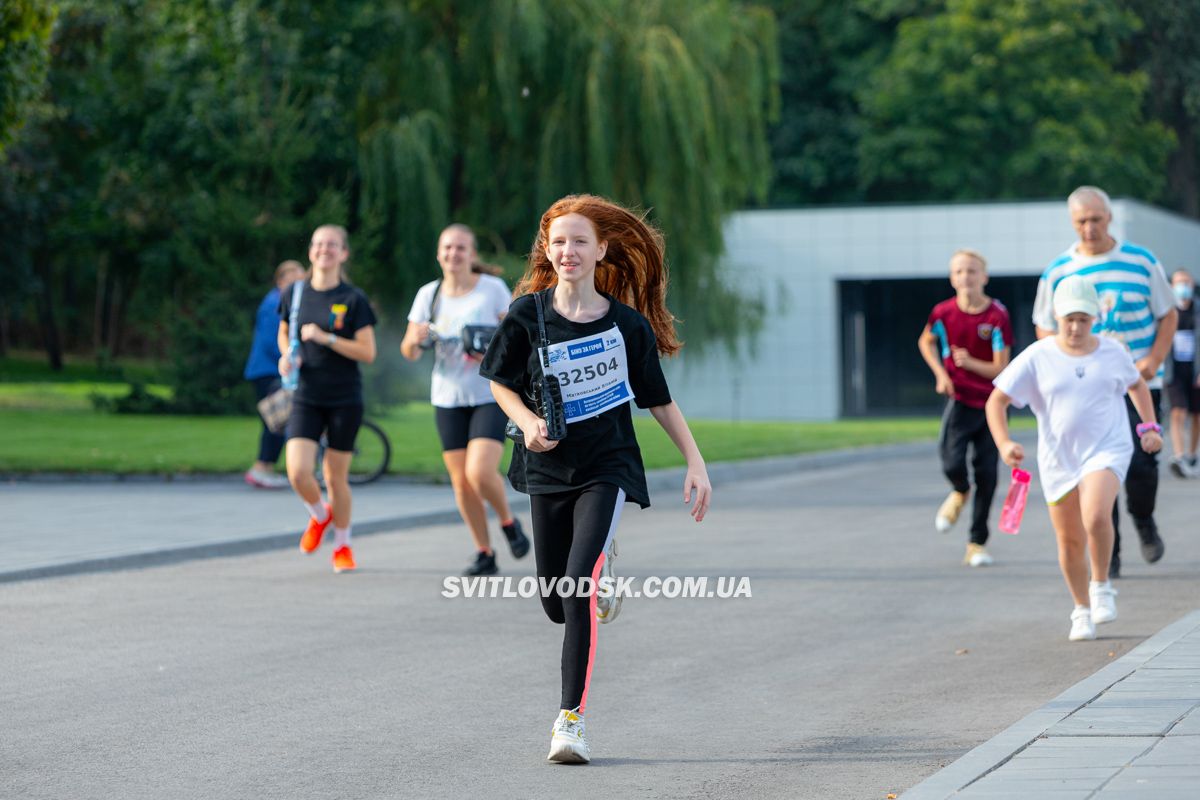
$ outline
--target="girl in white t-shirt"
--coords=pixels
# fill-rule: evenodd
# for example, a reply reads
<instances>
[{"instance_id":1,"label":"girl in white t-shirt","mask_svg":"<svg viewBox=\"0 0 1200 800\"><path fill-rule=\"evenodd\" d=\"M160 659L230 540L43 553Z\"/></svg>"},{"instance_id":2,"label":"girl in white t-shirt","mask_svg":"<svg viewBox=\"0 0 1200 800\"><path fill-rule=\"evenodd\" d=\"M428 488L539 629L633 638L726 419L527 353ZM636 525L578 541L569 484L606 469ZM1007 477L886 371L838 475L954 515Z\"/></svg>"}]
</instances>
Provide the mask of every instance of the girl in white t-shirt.
<instances>
[{"instance_id":1,"label":"girl in white t-shirt","mask_svg":"<svg viewBox=\"0 0 1200 800\"><path fill-rule=\"evenodd\" d=\"M1057 538L1060 568L1075 603L1069 640L1095 639L1095 624L1116 620L1115 592L1107 577L1113 541L1112 508L1127 471L1134 447L1128 432L1124 395L1128 394L1144 423L1136 427L1140 445L1147 454L1159 451L1162 442L1149 389L1123 344L1091 333L1100 305L1092 283L1077 275L1060 280L1052 300L1059 330L1027 348L997 377L986 410L989 426L1005 464L1017 468L1024 457L1023 448L1009 437L1007 406L1031 407L1038 422L1038 464L1039 476ZM1092 579L1088 581L1088 553Z\"/></svg>"},{"instance_id":2,"label":"girl in white t-shirt","mask_svg":"<svg viewBox=\"0 0 1200 800\"><path fill-rule=\"evenodd\" d=\"M467 525L477 551L464 575L494 575L498 570L488 531L485 502L494 509L515 559L528 554L530 543L510 508L499 466L504 450L506 416L492 397L489 381L478 375L481 356L464 348L464 326L496 326L505 315L512 300L508 286L478 261L473 230L462 224L452 224L441 233L436 256L444 277L420 287L408 316L409 323L400 350L410 362L419 359L423 350L432 347L436 353L430 392L445 463L460 513Z\"/></svg>"}]
</instances>

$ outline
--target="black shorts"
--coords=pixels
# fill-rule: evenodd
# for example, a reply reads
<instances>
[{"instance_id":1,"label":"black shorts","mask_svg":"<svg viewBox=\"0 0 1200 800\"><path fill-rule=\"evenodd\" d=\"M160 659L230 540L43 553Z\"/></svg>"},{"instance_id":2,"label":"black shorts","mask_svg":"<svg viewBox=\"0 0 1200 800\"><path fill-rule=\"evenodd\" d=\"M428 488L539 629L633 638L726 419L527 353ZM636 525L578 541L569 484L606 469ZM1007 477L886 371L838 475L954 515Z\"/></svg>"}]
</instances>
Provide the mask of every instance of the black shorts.
<instances>
[{"instance_id":1,"label":"black shorts","mask_svg":"<svg viewBox=\"0 0 1200 800\"><path fill-rule=\"evenodd\" d=\"M364 415L364 405L334 406L316 406L294 401L285 434L289 440L295 438L319 441L323 433L327 436L326 447L331 450L349 452L353 451L355 439Z\"/></svg>"},{"instance_id":2,"label":"black shorts","mask_svg":"<svg viewBox=\"0 0 1200 800\"><path fill-rule=\"evenodd\" d=\"M1200 414L1200 389L1195 384L1195 377L1192 364L1188 362L1175 362L1173 366L1173 380L1168 386L1168 392L1169 402L1172 409L1186 409L1189 414Z\"/></svg>"},{"instance_id":3,"label":"black shorts","mask_svg":"<svg viewBox=\"0 0 1200 800\"><path fill-rule=\"evenodd\" d=\"M508 418L495 402L482 405L450 408L435 407L436 424L444 451L465 449L470 439L485 438L504 442L504 429Z\"/></svg>"}]
</instances>

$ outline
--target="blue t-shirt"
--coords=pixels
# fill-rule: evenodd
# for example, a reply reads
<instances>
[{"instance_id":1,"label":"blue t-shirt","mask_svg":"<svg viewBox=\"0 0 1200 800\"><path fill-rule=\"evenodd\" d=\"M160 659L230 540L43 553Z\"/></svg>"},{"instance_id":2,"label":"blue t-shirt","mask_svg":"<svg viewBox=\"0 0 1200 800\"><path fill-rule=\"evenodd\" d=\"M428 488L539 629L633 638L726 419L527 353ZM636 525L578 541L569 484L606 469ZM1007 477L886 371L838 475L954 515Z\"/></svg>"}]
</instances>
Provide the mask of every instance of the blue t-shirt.
<instances>
[{"instance_id":1,"label":"blue t-shirt","mask_svg":"<svg viewBox=\"0 0 1200 800\"><path fill-rule=\"evenodd\" d=\"M251 380L263 377L279 377L278 362L281 356L277 340L280 321L278 310L280 301L280 291L274 287L265 296L256 312L254 336L244 371L244 379Z\"/></svg>"}]
</instances>

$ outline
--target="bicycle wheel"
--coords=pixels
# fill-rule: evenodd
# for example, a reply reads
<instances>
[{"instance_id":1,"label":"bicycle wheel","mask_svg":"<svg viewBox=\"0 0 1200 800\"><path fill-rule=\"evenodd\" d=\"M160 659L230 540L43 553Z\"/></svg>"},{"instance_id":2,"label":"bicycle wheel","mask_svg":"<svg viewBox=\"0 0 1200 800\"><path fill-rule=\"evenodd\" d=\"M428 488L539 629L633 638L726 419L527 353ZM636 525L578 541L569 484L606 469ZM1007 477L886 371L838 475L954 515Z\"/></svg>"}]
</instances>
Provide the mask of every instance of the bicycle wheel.
<instances>
[{"instance_id":1,"label":"bicycle wheel","mask_svg":"<svg viewBox=\"0 0 1200 800\"><path fill-rule=\"evenodd\" d=\"M391 450L390 442L382 428L373 422L364 419L359 430L356 440L349 472L349 484L360 485L373 482L386 473L390 462Z\"/></svg>"}]
</instances>

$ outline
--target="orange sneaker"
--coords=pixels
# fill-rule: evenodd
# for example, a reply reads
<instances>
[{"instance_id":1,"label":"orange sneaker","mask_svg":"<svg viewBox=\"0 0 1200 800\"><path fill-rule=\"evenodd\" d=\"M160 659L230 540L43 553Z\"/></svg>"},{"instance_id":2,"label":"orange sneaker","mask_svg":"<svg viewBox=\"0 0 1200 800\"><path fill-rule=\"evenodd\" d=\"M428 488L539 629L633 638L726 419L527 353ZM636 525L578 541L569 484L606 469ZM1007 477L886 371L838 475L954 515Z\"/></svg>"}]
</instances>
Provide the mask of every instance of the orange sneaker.
<instances>
[{"instance_id":1,"label":"orange sneaker","mask_svg":"<svg viewBox=\"0 0 1200 800\"><path fill-rule=\"evenodd\" d=\"M302 535L299 546L301 551L306 554L311 554L320 546L325 529L332 523L332 514L331 507L327 502L324 506L328 514L327 520L319 522L311 516L307 527Z\"/></svg>"},{"instance_id":2,"label":"orange sneaker","mask_svg":"<svg viewBox=\"0 0 1200 800\"><path fill-rule=\"evenodd\" d=\"M344 546L334 550L332 561L335 573L355 570L356 566L350 546Z\"/></svg>"}]
</instances>

